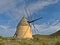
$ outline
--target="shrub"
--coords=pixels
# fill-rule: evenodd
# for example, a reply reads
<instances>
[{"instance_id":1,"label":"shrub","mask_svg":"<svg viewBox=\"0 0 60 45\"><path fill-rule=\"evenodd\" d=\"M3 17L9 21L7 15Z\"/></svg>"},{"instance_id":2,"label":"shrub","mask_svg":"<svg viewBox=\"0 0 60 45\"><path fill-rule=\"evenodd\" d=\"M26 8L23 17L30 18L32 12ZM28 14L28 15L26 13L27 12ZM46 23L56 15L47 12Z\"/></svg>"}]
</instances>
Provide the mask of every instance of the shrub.
<instances>
[{"instance_id":1,"label":"shrub","mask_svg":"<svg viewBox=\"0 0 60 45\"><path fill-rule=\"evenodd\" d=\"M4 42L0 42L0 45L5 45L5 43Z\"/></svg>"},{"instance_id":2,"label":"shrub","mask_svg":"<svg viewBox=\"0 0 60 45\"><path fill-rule=\"evenodd\" d=\"M60 42L58 42L54 45L60 45Z\"/></svg>"}]
</instances>

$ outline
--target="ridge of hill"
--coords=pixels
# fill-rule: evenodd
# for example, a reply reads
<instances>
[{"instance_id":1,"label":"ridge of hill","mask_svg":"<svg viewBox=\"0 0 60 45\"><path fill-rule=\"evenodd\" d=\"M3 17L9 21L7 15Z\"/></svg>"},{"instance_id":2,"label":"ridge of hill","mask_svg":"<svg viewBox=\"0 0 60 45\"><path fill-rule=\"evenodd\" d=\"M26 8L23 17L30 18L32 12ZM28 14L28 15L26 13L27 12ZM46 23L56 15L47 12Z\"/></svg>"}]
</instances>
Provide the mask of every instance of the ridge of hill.
<instances>
[{"instance_id":1,"label":"ridge of hill","mask_svg":"<svg viewBox=\"0 0 60 45\"><path fill-rule=\"evenodd\" d=\"M56 32L50 35L54 36L60 36L60 30Z\"/></svg>"}]
</instances>

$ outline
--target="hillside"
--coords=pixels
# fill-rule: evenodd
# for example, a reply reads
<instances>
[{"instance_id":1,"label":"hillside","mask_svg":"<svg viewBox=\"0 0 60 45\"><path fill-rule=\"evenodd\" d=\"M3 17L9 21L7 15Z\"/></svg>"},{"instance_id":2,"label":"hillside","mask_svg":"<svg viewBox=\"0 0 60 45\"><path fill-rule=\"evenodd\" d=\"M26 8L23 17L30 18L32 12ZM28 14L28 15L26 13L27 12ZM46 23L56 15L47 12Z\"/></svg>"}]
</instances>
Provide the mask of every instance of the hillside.
<instances>
[{"instance_id":1,"label":"hillside","mask_svg":"<svg viewBox=\"0 0 60 45\"><path fill-rule=\"evenodd\" d=\"M33 39L29 40L17 40L16 38L10 37L1 37L0 35L0 45L60 45L60 36L58 37L53 37L46 35L33 35Z\"/></svg>"},{"instance_id":2,"label":"hillside","mask_svg":"<svg viewBox=\"0 0 60 45\"><path fill-rule=\"evenodd\" d=\"M50 35L56 36L60 36L60 30L56 32Z\"/></svg>"}]
</instances>

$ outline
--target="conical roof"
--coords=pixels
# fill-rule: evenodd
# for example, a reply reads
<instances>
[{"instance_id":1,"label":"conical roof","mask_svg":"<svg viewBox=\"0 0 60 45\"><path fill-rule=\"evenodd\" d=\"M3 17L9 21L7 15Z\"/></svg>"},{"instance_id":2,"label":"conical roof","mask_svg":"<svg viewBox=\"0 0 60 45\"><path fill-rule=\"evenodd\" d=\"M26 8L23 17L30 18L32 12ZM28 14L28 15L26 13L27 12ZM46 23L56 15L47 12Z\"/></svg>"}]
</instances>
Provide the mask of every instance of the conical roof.
<instances>
[{"instance_id":1,"label":"conical roof","mask_svg":"<svg viewBox=\"0 0 60 45\"><path fill-rule=\"evenodd\" d=\"M26 26L30 24L26 21L28 21L26 17L24 15L21 20L18 24L18 26Z\"/></svg>"}]
</instances>

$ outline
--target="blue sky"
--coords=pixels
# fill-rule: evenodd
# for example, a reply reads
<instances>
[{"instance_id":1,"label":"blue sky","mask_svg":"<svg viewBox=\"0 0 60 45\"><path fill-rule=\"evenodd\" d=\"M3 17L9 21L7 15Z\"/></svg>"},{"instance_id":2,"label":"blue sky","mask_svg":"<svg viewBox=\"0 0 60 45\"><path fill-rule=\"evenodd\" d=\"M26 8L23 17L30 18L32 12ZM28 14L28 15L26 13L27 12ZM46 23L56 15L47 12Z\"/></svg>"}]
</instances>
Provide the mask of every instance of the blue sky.
<instances>
[{"instance_id":1,"label":"blue sky","mask_svg":"<svg viewBox=\"0 0 60 45\"><path fill-rule=\"evenodd\" d=\"M39 34L50 34L55 32L59 30L60 30L60 1L58 0L0 0L0 36L13 36L16 30L16 27L19 21L21 20L22 16L24 16L24 15L28 18L29 15L29 19L31 22L31 18L34 19L41 17L40 16L44 18L35 22L34 23L36 27L39 31ZM26 12L24 8L25 6L27 10L28 15L27 17ZM32 28L34 34L34 29L32 26ZM30 15L31 13L31 17Z\"/></svg>"}]
</instances>

